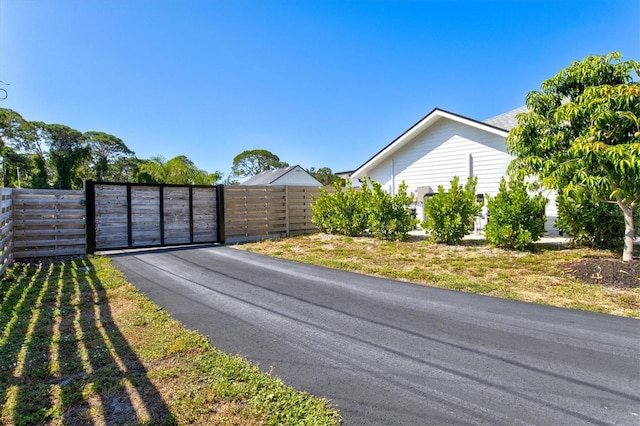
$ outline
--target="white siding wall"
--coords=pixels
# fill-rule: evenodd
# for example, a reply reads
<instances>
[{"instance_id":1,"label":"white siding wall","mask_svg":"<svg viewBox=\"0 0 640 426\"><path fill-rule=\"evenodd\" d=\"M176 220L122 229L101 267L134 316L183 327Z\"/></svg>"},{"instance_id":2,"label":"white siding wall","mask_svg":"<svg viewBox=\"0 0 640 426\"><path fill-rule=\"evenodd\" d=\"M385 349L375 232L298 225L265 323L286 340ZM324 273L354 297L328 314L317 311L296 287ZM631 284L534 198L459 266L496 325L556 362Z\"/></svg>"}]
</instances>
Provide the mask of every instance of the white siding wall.
<instances>
[{"instance_id":1,"label":"white siding wall","mask_svg":"<svg viewBox=\"0 0 640 426\"><path fill-rule=\"evenodd\" d=\"M418 187L431 186L435 192L439 185L443 185L446 191L449 187L451 179L459 175L461 183L465 183L470 171L478 178L477 193L495 195L498 191L501 177L506 176L506 170L512 158L506 151L505 138L447 119L441 119L391 156L392 160L388 160L373 168L368 176L382 185L389 193L394 193L403 181L408 184L408 190L415 194ZM557 235L559 231L552 226L557 217L556 194L553 190L543 193L549 200L546 210L547 221L545 227L547 233ZM417 218L423 220L423 211L422 200L418 200ZM482 213L487 213L485 207ZM480 225L484 226L484 219ZM470 168L470 156L472 160Z\"/></svg>"},{"instance_id":2,"label":"white siding wall","mask_svg":"<svg viewBox=\"0 0 640 426\"><path fill-rule=\"evenodd\" d=\"M305 171L301 169L294 169L284 175L280 178L273 182L272 185L282 185L305 186L322 186L319 182Z\"/></svg>"},{"instance_id":3,"label":"white siding wall","mask_svg":"<svg viewBox=\"0 0 640 426\"><path fill-rule=\"evenodd\" d=\"M554 235L559 235L559 230L554 227L554 223L558 216L558 211L556 203L557 195L556 191L546 191L542 194L549 199L545 212L546 218L545 229L547 233Z\"/></svg>"},{"instance_id":4,"label":"white siding wall","mask_svg":"<svg viewBox=\"0 0 640 426\"><path fill-rule=\"evenodd\" d=\"M431 186L435 191L440 184L449 189L451 179L455 176L459 176L462 183L466 182L469 172L469 157L472 158L472 174L478 177L477 193L496 195L498 190L500 178L505 175L507 167L512 158L506 151L505 141L503 137L446 119L441 119L413 141L393 154L393 161L387 161L372 170L369 177L381 183L384 188L393 193L403 181L408 184L409 191L415 193L418 187ZM422 220L422 207L418 206L418 217Z\"/></svg>"}]
</instances>

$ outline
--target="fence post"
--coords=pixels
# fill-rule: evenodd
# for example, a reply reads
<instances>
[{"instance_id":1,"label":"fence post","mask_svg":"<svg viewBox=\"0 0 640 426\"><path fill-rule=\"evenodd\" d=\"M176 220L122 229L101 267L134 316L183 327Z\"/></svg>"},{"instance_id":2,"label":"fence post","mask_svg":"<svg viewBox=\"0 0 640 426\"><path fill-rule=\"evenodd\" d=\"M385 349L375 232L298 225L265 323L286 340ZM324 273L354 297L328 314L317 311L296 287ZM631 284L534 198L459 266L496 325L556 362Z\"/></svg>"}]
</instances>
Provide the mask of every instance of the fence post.
<instances>
[{"instance_id":1,"label":"fence post","mask_svg":"<svg viewBox=\"0 0 640 426\"><path fill-rule=\"evenodd\" d=\"M132 208L131 204L132 200L132 190L131 183L127 181L126 186L127 212L127 225L128 243L127 247L130 248L133 246L133 237L132 235L133 231L132 212Z\"/></svg>"},{"instance_id":2,"label":"fence post","mask_svg":"<svg viewBox=\"0 0 640 426\"><path fill-rule=\"evenodd\" d=\"M285 185L285 215L286 227L285 236L288 237L290 236L290 218L289 211L290 207L289 202L289 185Z\"/></svg>"},{"instance_id":3,"label":"fence post","mask_svg":"<svg viewBox=\"0 0 640 426\"><path fill-rule=\"evenodd\" d=\"M224 184L216 185L216 212L217 222L216 226L218 243L223 244L225 243L225 220L224 189Z\"/></svg>"},{"instance_id":4,"label":"fence post","mask_svg":"<svg viewBox=\"0 0 640 426\"><path fill-rule=\"evenodd\" d=\"M86 238L87 254L94 254L95 252L96 241L95 224L95 184L93 180L85 180L85 206L86 214L85 212L86 224Z\"/></svg>"}]
</instances>

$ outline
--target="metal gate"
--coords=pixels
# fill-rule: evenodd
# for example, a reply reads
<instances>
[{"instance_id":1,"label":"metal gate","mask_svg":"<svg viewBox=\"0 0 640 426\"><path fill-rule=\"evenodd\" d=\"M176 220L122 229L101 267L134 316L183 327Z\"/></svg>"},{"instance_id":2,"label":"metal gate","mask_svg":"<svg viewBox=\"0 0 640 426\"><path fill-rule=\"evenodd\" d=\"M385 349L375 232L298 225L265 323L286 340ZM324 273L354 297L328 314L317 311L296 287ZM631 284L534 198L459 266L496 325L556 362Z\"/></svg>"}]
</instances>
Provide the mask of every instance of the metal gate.
<instances>
[{"instance_id":1,"label":"metal gate","mask_svg":"<svg viewBox=\"0 0 640 426\"><path fill-rule=\"evenodd\" d=\"M121 183L87 181L85 184L86 198L87 240L87 251L91 253L102 250L156 247L202 243L225 243L223 185L209 186Z\"/></svg>"}]
</instances>

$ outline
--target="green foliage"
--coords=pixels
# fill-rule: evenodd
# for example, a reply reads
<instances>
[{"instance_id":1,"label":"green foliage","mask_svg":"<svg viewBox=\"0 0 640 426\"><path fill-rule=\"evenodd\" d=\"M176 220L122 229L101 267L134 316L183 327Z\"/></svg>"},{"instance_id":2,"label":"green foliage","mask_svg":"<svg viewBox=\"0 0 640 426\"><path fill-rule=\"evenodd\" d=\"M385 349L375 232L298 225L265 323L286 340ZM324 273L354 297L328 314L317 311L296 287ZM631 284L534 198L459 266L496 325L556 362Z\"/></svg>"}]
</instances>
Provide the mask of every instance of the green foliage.
<instances>
[{"instance_id":1,"label":"green foliage","mask_svg":"<svg viewBox=\"0 0 640 426\"><path fill-rule=\"evenodd\" d=\"M4 186L11 187L17 186L17 170L20 169L21 187L42 188L82 188L84 180L89 179L100 181L151 183L159 183L158 175L140 170L141 164L154 160L138 160L121 139L103 132L91 131L83 134L67 126L26 120L17 112L0 107L0 153L4 153L4 160L1 173ZM208 185L216 182L222 178L222 173L218 172L208 173L198 169L185 156L179 156L168 166L173 169L168 179L176 182Z\"/></svg>"},{"instance_id":2,"label":"green foliage","mask_svg":"<svg viewBox=\"0 0 640 426\"><path fill-rule=\"evenodd\" d=\"M75 173L77 168L81 165L84 160L90 156L90 148L81 140L82 133L65 125L55 124L47 125L47 131L50 138L50 149L49 154L52 165L56 168L57 179L54 185L55 189L73 189L72 183L75 179Z\"/></svg>"},{"instance_id":3,"label":"green foliage","mask_svg":"<svg viewBox=\"0 0 640 426\"><path fill-rule=\"evenodd\" d=\"M159 156L152 157L151 159L142 163L140 167L140 175L151 181L150 183L177 184L202 185L214 185L222 176L220 172L209 173L196 167L195 164L184 155L180 155L169 160L165 161L163 157Z\"/></svg>"},{"instance_id":4,"label":"green foliage","mask_svg":"<svg viewBox=\"0 0 640 426\"><path fill-rule=\"evenodd\" d=\"M527 187L522 178L514 178L508 182L502 177L498 194L494 197L487 196L490 219L484 230L488 242L495 246L519 250L530 249L533 243L539 240L544 233L544 226L545 222L544 209L548 200L540 194L530 196L527 191Z\"/></svg>"},{"instance_id":5,"label":"green foliage","mask_svg":"<svg viewBox=\"0 0 640 426\"><path fill-rule=\"evenodd\" d=\"M441 184L438 188L438 192L430 198L426 198L424 208L426 219L422 222L422 226L436 242L449 244L457 244L467 235L473 231L475 216L479 214L481 206L476 200L476 193L477 177L469 177L465 186L459 184L459 176L452 178L450 191L445 191Z\"/></svg>"},{"instance_id":6,"label":"green foliage","mask_svg":"<svg viewBox=\"0 0 640 426\"><path fill-rule=\"evenodd\" d=\"M9 146L4 146L0 151L2 158L3 170L3 186L8 187L25 187L27 182L25 180L31 165L30 159L28 155L18 153L14 149Z\"/></svg>"},{"instance_id":7,"label":"green foliage","mask_svg":"<svg viewBox=\"0 0 640 426\"><path fill-rule=\"evenodd\" d=\"M507 150L516 157L511 167L520 174L535 175L541 178L544 185L573 198L582 198L615 203L622 210L625 225L623 229L624 243L623 260L631 260L634 232L634 212L640 203L640 84L632 77L640 72L640 63L636 61L621 61L621 53L612 53L605 56L590 56L581 61L576 61L552 78L542 82L542 91L533 91L527 95L526 102L529 112L517 116L518 124L510 133L507 139Z\"/></svg>"},{"instance_id":8,"label":"green foliage","mask_svg":"<svg viewBox=\"0 0 640 426\"><path fill-rule=\"evenodd\" d=\"M8 145L18 143L23 138L25 127L27 123L20 114L10 109L0 108L0 149Z\"/></svg>"},{"instance_id":9,"label":"green foliage","mask_svg":"<svg viewBox=\"0 0 640 426\"><path fill-rule=\"evenodd\" d=\"M597 199L584 197L577 199L561 194L557 197L558 215L555 225L563 232L571 236L574 244L594 248L620 250L624 244L623 238L624 234L624 214L615 204L602 202ZM640 211L635 211L634 224L640 224ZM640 233L640 228L635 230Z\"/></svg>"},{"instance_id":10,"label":"green foliage","mask_svg":"<svg viewBox=\"0 0 640 426\"><path fill-rule=\"evenodd\" d=\"M368 180L363 183L362 189L349 186L345 189L335 183L335 193L330 193L324 189L320 189L320 195L311 206L313 223L323 232L342 235L353 236L371 235L378 239L391 240L402 240L407 238L409 232L415 225L415 220L410 216L409 206L413 200L412 196L407 194L407 185L403 182L400 186L396 195L392 196L384 191L379 183Z\"/></svg>"},{"instance_id":11,"label":"green foliage","mask_svg":"<svg viewBox=\"0 0 640 426\"><path fill-rule=\"evenodd\" d=\"M91 131L83 134L83 141L88 144L91 150L92 167L97 181L107 180L110 169L110 165L114 163L117 159L131 157L135 154L126 146L122 140L112 135L103 132Z\"/></svg>"},{"instance_id":12,"label":"green foliage","mask_svg":"<svg viewBox=\"0 0 640 426\"><path fill-rule=\"evenodd\" d=\"M257 150L246 150L235 156L233 160L232 169L232 173L235 177L254 176L264 171L286 167L288 166L288 163L280 161L279 157L267 150L255 149Z\"/></svg>"},{"instance_id":13,"label":"green foliage","mask_svg":"<svg viewBox=\"0 0 640 426\"><path fill-rule=\"evenodd\" d=\"M314 167L310 167L312 168L305 170L324 186L333 185L344 185L343 179L333 173L332 169L327 167L323 167L316 169Z\"/></svg>"},{"instance_id":14,"label":"green foliage","mask_svg":"<svg viewBox=\"0 0 640 426\"><path fill-rule=\"evenodd\" d=\"M45 158L41 155L37 154L33 154L32 159L33 166L32 167L32 173L29 178L29 187L36 189L49 189L48 175Z\"/></svg>"},{"instance_id":15,"label":"green foliage","mask_svg":"<svg viewBox=\"0 0 640 426\"><path fill-rule=\"evenodd\" d=\"M321 187L319 197L315 199L311 206L312 212L312 221L321 231L326 233L353 236L359 236L365 234L367 227L367 202L370 194L367 185L363 186L362 190L349 186L345 189L338 185L335 185L335 191L333 194L322 188Z\"/></svg>"},{"instance_id":16,"label":"green foliage","mask_svg":"<svg viewBox=\"0 0 640 426\"><path fill-rule=\"evenodd\" d=\"M376 238L386 240L402 240L407 238L409 232L415 227L416 221L411 216L409 209L414 197L407 193L407 187L406 183L402 182L394 196L383 191L381 185L377 182L371 181L372 189L369 195L368 204L368 209L369 213L367 221L370 233Z\"/></svg>"}]
</instances>

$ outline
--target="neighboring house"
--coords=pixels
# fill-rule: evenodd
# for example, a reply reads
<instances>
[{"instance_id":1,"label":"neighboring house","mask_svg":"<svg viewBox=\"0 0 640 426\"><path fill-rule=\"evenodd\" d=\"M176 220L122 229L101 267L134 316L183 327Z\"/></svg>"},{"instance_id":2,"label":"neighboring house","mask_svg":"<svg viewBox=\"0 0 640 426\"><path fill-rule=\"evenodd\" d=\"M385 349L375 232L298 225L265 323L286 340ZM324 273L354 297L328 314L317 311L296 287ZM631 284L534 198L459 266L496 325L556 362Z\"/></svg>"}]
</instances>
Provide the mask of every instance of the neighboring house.
<instances>
[{"instance_id":1,"label":"neighboring house","mask_svg":"<svg viewBox=\"0 0 640 426\"><path fill-rule=\"evenodd\" d=\"M507 167L513 158L506 150L506 138L510 129L517 124L515 118L516 114L526 111L525 106L482 122L440 109L436 108L381 150L352 173L351 179L361 179L366 176L378 182L393 195L403 181L408 185L408 190L415 195L418 219L423 220L423 198L437 191L439 184L449 189L451 178L459 175L461 183L465 183L468 176L478 176L477 194L497 194L501 178L506 175ZM554 194L545 194L550 200L546 210L547 218L547 232L558 232L551 226L557 215ZM477 225L481 229L486 222L486 217L482 216Z\"/></svg>"},{"instance_id":2,"label":"neighboring house","mask_svg":"<svg viewBox=\"0 0 640 426\"><path fill-rule=\"evenodd\" d=\"M351 171L336 172L335 175L341 178L346 182L350 183L352 187L361 187L361 183L359 179L355 179L351 177L354 172L353 170Z\"/></svg>"},{"instance_id":3,"label":"neighboring house","mask_svg":"<svg viewBox=\"0 0 640 426\"><path fill-rule=\"evenodd\" d=\"M322 184L300 166L296 165L278 169L268 170L254 176L241 184L243 185L282 185L305 186L322 186Z\"/></svg>"}]
</instances>

